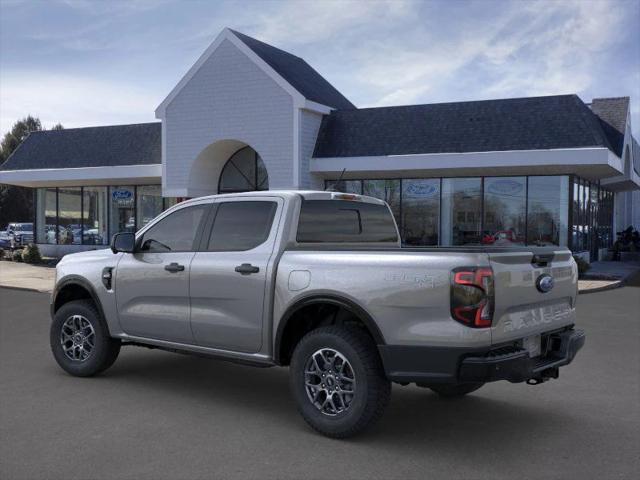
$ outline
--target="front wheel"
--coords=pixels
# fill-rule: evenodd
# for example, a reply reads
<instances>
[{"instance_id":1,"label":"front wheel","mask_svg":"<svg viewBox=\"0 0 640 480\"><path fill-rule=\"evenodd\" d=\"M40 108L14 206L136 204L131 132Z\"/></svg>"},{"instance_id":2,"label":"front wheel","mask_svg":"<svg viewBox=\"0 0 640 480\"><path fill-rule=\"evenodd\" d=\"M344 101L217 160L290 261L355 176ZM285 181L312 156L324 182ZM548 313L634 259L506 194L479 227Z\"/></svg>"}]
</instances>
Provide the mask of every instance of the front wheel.
<instances>
[{"instance_id":1,"label":"front wheel","mask_svg":"<svg viewBox=\"0 0 640 480\"><path fill-rule=\"evenodd\" d=\"M359 433L380 418L390 400L391 384L386 378L375 344L369 336L355 328L348 329L335 326L317 328L305 335L295 348L292 358L290 370L290 382L292 393L298 409L307 423L318 432L333 438L346 438Z\"/></svg>"},{"instance_id":2,"label":"front wheel","mask_svg":"<svg viewBox=\"0 0 640 480\"><path fill-rule=\"evenodd\" d=\"M115 361L119 353L121 344L120 340L111 338L105 323L92 302L84 300L78 300L64 304L55 314L50 331L50 343L53 355L59 366L72 375L84 377L95 375L109 368Z\"/></svg>"}]
</instances>

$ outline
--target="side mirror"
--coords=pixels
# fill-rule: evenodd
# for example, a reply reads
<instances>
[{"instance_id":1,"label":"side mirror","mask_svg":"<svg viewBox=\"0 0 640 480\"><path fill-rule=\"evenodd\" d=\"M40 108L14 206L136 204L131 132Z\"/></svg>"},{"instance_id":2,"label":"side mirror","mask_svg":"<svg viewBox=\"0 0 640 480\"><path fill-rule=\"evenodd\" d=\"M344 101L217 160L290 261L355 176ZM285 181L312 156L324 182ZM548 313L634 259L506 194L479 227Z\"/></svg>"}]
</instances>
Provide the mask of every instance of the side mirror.
<instances>
[{"instance_id":1,"label":"side mirror","mask_svg":"<svg viewBox=\"0 0 640 480\"><path fill-rule=\"evenodd\" d=\"M135 233L129 232L121 232L113 235L110 246L113 253L123 252L126 253L134 253L135 249Z\"/></svg>"}]
</instances>

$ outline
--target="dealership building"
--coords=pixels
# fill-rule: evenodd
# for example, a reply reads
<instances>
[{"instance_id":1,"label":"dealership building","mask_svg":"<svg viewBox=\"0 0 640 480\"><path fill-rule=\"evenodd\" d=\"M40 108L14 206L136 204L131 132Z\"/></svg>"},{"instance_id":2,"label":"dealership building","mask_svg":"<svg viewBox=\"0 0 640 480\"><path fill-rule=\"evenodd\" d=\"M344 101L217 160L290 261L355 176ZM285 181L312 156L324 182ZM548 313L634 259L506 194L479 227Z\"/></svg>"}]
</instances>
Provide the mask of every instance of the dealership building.
<instances>
[{"instance_id":1,"label":"dealership building","mask_svg":"<svg viewBox=\"0 0 640 480\"><path fill-rule=\"evenodd\" d=\"M406 246L494 245L561 245L591 260L603 258L615 239L615 232L632 225L640 229L640 147L631 132L629 97L598 98L586 103L576 95L570 95L370 108L357 108L303 59L230 29L225 28L155 111L159 122L32 132L0 169L0 183L32 187L36 198L35 241L48 256L104 246L114 232L139 229L164 209L185 198L220 193L258 190L335 188L385 199L392 208Z\"/></svg>"}]
</instances>

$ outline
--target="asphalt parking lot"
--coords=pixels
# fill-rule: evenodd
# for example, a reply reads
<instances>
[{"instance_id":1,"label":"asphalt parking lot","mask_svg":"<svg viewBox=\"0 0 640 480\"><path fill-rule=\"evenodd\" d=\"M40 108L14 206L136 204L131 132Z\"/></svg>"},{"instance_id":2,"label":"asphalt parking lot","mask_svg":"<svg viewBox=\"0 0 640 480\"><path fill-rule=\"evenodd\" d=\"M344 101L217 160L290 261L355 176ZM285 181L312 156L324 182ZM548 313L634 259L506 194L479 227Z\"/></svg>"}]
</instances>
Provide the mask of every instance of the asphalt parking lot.
<instances>
[{"instance_id":1,"label":"asphalt parking lot","mask_svg":"<svg viewBox=\"0 0 640 480\"><path fill-rule=\"evenodd\" d=\"M635 478L640 468L640 287L626 287L610 291L579 296L579 325L587 331L587 344L574 363L562 370L560 379L537 386L494 383L463 399L446 401L419 387L394 386L392 402L380 424L366 434L348 441L331 440L314 434L299 417L289 396L286 369L263 369L132 347L124 348L115 366L99 378L81 379L68 376L55 364L48 347L48 295L0 288L0 479L87 479L100 478L163 479L234 478L244 479L363 478L510 478Z\"/></svg>"}]
</instances>

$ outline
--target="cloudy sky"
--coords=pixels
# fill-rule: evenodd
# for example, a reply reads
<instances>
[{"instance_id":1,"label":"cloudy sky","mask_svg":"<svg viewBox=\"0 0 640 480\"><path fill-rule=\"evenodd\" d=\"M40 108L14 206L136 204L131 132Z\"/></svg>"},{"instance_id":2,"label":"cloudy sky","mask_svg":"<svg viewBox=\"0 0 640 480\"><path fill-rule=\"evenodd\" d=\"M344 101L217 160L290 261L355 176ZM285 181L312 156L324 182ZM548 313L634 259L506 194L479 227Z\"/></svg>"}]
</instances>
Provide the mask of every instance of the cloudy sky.
<instances>
[{"instance_id":1,"label":"cloudy sky","mask_svg":"<svg viewBox=\"0 0 640 480\"><path fill-rule=\"evenodd\" d=\"M28 114L39 116L47 128L58 122L70 127L154 121L154 110L225 25L303 57L359 107L576 93L587 103L594 97L631 95L634 133L640 133L640 0L590 1L403 1L267 1L129 0L96 1L0 0L0 133L8 130L14 121Z\"/></svg>"}]
</instances>

